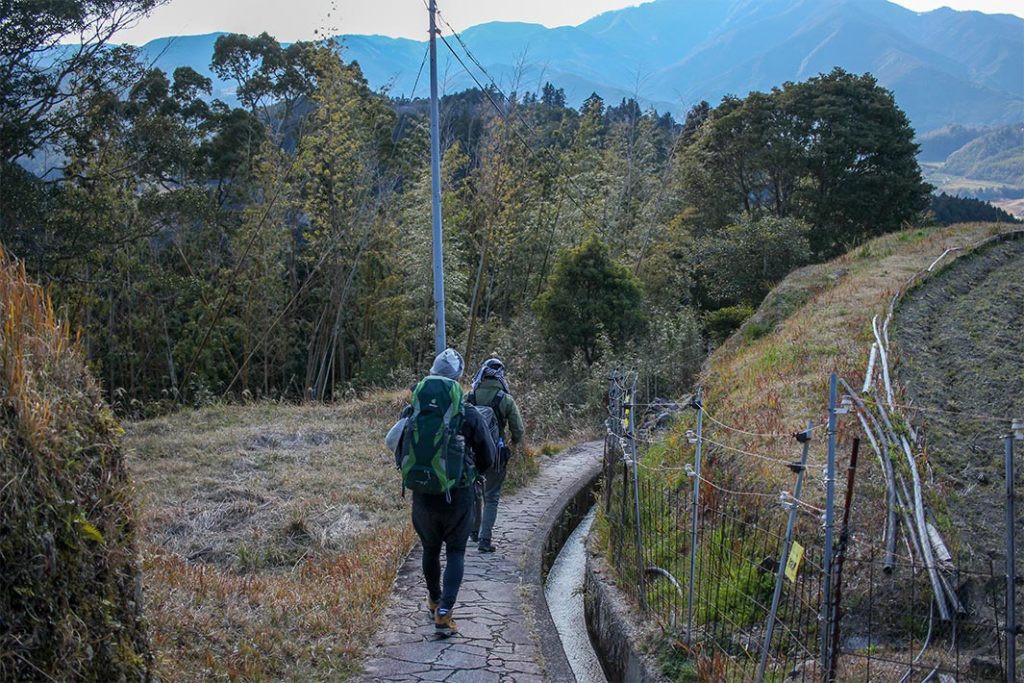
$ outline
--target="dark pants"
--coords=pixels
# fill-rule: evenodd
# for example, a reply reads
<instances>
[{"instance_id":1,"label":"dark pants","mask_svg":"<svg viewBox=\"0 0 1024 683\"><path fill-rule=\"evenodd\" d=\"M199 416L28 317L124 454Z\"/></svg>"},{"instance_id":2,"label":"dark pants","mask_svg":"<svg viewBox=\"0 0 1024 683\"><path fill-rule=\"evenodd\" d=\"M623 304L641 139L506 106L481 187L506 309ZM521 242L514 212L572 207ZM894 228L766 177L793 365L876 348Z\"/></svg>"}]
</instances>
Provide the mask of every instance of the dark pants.
<instances>
[{"instance_id":1,"label":"dark pants","mask_svg":"<svg viewBox=\"0 0 1024 683\"><path fill-rule=\"evenodd\" d=\"M430 600L439 603L440 608L451 610L454 606L463 577L465 549L472 524L473 512L473 497L471 488L467 488L464 495L453 496L451 503L447 503L442 496L431 496L429 502L414 496L411 520L423 546L422 568ZM442 544L445 548L446 563L442 580L440 556Z\"/></svg>"},{"instance_id":2,"label":"dark pants","mask_svg":"<svg viewBox=\"0 0 1024 683\"><path fill-rule=\"evenodd\" d=\"M478 508L474 505L474 517L473 528L478 531L478 537L481 542L491 540L494 525L496 520L498 504L500 499L501 490L507 471L507 466L500 470L492 469L487 472L486 479L482 488L482 505Z\"/></svg>"}]
</instances>

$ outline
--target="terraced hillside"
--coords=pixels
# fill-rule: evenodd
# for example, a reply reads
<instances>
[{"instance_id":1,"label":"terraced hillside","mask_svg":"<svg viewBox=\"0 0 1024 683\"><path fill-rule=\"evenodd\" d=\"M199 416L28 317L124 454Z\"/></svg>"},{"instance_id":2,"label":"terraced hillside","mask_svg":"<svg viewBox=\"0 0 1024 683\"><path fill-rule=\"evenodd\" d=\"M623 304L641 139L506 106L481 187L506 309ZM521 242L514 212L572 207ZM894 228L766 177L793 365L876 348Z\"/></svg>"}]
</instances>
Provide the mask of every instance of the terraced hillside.
<instances>
[{"instance_id":1,"label":"terraced hillside","mask_svg":"<svg viewBox=\"0 0 1024 683\"><path fill-rule=\"evenodd\" d=\"M1004 558L1004 512L1003 435L1008 431L1011 418L1024 416L1024 233L1017 233L1016 238L996 242L962 257L907 295L897 311L895 331L900 358L897 377L917 410L910 411L913 421L924 433L938 497L956 501L947 507L951 525L967 551L975 555ZM1024 537L1024 519L1018 518L1018 537ZM1024 481L1024 473L1017 471L1017 487Z\"/></svg>"}]
</instances>

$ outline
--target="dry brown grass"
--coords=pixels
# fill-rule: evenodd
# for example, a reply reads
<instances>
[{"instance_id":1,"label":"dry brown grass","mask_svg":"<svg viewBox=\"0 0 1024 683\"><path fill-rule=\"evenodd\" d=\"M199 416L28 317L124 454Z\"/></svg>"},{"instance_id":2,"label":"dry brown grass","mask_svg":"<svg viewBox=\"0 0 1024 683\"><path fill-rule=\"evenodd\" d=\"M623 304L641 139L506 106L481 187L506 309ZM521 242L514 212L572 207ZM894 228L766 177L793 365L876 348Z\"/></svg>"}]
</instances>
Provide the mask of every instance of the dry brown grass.
<instances>
[{"instance_id":1,"label":"dry brown grass","mask_svg":"<svg viewBox=\"0 0 1024 683\"><path fill-rule=\"evenodd\" d=\"M706 410L717 420L752 432L789 434L803 429L809 419L820 424L827 418L828 376L833 370L856 386L862 383L872 339L871 317L884 314L890 299L911 276L930 265L945 249L968 246L1015 226L1003 224L967 224L938 229L915 229L880 237L831 262L805 268L791 276L770 294L756 316L710 357L702 374ZM761 491L775 491L792 486L792 474L782 466L713 448L708 473L724 484L748 485ZM706 427L709 438L729 446L784 459L796 459L800 453L793 440L752 437L716 427L712 422ZM669 439L664 459L677 463L692 458L692 449L679 432ZM825 461L824 430L818 430L810 455L811 472L820 472ZM854 419L839 420L839 443L844 452L859 430ZM869 453L864 453L865 470L879 469ZM818 486L805 489L812 499L822 494Z\"/></svg>"},{"instance_id":2,"label":"dry brown grass","mask_svg":"<svg viewBox=\"0 0 1024 683\"><path fill-rule=\"evenodd\" d=\"M358 667L358 658L387 600L394 574L414 538L407 520L408 500L400 497L400 484L382 439L404 400L402 391L334 405L289 406L269 403L212 407L136 424L129 429L128 441L143 503L142 527L147 578L147 608L161 677L167 681L216 680L340 680Z\"/></svg>"},{"instance_id":3,"label":"dry brown grass","mask_svg":"<svg viewBox=\"0 0 1024 683\"><path fill-rule=\"evenodd\" d=\"M415 538L409 520L410 497L401 498L400 480L382 440L406 400L407 391L394 391L332 405L286 405L270 403L215 406L131 425L128 435L132 467L140 489L147 589L147 614L152 627L158 672L165 681L220 680L344 680L359 668L359 658L386 605L396 571ZM510 486L524 484L537 470L537 459L531 450L513 460Z\"/></svg>"}]
</instances>

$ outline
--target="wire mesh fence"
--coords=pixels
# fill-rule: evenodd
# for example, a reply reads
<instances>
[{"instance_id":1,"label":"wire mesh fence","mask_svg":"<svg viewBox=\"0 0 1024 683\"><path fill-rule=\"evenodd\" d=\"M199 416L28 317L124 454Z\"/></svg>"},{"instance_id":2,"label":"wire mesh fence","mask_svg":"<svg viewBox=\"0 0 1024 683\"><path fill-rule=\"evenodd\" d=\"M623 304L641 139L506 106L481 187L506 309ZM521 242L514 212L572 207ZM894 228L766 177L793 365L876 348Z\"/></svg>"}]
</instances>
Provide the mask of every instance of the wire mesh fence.
<instances>
[{"instance_id":1,"label":"wire mesh fence","mask_svg":"<svg viewBox=\"0 0 1024 683\"><path fill-rule=\"evenodd\" d=\"M1014 629L1008 625L1009 586L999 566L990 559L945 558L938 568L957 608L947 621L937 613L930 571L912 545L913 534L903 534L905 547L895 564L883 545L873 543L873 530L859 529L800 498L811 429L795 436L789 467L794 480L789 492L729 489L700 469L700 428L689 439L696 442L693 462L669 465L644 459L649 441L645 433L645 407L655 405L647 423L658 422L657 413L667 405L638 397L636 374L614 372L609 383L609 414L605 453L605 479L599 524L622 591L663 634L660 656L665 667L677 680L732 681L898 681L902 683L981 681L1008 681L1012 667L1008 653ZM826 557L826 528L833 527L835 539L832 557ZM703 411L699 397L672 407Z\"/></svg>"}]
</instances>

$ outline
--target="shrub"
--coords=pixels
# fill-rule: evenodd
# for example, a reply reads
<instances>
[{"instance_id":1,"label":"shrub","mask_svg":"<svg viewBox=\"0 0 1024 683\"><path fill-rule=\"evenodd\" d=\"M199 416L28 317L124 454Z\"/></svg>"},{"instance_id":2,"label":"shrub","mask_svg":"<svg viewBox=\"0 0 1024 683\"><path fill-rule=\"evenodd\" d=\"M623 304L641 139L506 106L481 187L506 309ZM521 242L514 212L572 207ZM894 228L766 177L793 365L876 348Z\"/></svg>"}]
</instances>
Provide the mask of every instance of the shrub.
<instances>
[{"instance_id":1,"label":"shrub","mask_svg":"<svg viewBox=\"0 0 1024 683\"><path fill-rule=\"evenodd\" d=\"M739 305L722 308L708 313L705 318L705 325L708 334L715 343L719 344L729 337L733 332L739 328L746 319L753 315L754 311L750 306Z\"/></svg>"},{"instance_id":2,"label":"shrub","mask_svg":"<svg viewBox=\"0 0 1024 683\"><path fill-rule=\"evenodd\" d=\"M547 289L539 296L534 305L544 334L549 343L568 360L577 352L581 352L587 365L591 367L600 357L600 341L603 333L615 344L631 340L644 331L646 322L642 312L643 290L640 281L627 269L612 258L606 245L592 236L581 246L562 253L548 282Z\"/></svg>"},{"instance_id":3,"label":"shrub","mask_svg":"<svg viewBox=\"0 0 1024 683\"><path fill-rule=\"evenodd\" d=\"M147 638L141 617L141 572L136 551L133 495L124 457L117 440L120 430L86 368L76 341L55 313L47 293L28 281L23 268L0 251L0 483L0 680L148 680L151 664Z\"/></svg>"}]
</instances>

